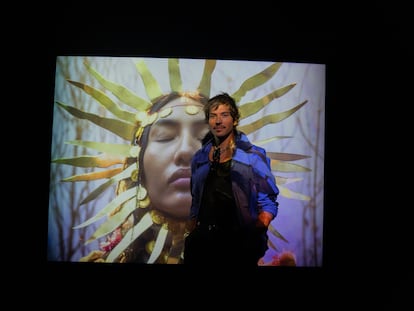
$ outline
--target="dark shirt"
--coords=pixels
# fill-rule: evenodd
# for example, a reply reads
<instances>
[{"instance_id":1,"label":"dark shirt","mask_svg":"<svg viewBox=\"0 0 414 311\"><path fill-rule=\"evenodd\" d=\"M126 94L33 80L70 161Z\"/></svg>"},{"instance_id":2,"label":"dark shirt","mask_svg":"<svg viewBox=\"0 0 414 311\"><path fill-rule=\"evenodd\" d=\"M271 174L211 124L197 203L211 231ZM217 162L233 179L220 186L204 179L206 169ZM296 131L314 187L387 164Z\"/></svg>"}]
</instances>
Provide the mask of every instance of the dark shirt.
<instances>
[{"instance_id":1,"label":"dark shirt","mask_svg":"<svg viewBox=\"0 0 414 311\"><path fill-rule=\"evenodd\" d=\"M232 161L231 160L221 163L211 167L210 171L207 177L204 189L202 204L200 208L199 216L197 220L200 225L215 225L221 230L233 230L237 227L238 223L237 209L233 195L230 171Z\"/></svg>"}]
</instances>

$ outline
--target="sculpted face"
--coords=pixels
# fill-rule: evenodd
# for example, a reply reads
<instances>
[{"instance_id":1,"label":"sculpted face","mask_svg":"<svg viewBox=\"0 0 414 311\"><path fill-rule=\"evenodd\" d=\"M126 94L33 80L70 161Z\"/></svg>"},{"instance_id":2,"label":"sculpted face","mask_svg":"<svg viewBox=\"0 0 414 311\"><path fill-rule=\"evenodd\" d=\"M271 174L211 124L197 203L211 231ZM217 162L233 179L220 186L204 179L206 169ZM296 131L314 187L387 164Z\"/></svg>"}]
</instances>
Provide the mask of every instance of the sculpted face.
<instances>
[{"instance_id":1,"label":"sculpted face","mask_svg":"<svg viewBox=\"0 0 414 311\"><path fill-rule=\"evenodd\" d=\"M202 104L191 99L185 98L178 98L165 105L163 109L172 108L172 113L164 118L159 118L152 126L149 133L149 137L143 160L145 175L145 185L154 208L163 212L170 216L177 218L184 218L188 216L192 199L190 191L191 160L194 154L201 146L201 141L208 130L208 125L206 124ZM190 105L198 107L198 112L194 114L189 114L186 110Z\"/></svg>"}]
</instances>

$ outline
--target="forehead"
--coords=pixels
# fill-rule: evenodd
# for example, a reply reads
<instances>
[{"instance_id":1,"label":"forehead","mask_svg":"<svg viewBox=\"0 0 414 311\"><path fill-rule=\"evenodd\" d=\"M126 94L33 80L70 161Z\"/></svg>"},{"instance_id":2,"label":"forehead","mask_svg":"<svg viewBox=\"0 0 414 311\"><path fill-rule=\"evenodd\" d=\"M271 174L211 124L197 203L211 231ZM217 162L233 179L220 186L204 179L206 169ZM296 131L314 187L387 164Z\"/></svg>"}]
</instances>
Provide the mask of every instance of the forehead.
<instances>
[{"instance_id":1,"label":"forehead","mask_svg":"<svg viewBox=\"0 0 414 311\"><path fill-rule=\"evenodd\" d=\"M216 106L214 106L210 107L210 112L220 113L221 112L230 112L230 106L228 104L220 103Z\"/></svg>"}]
</instances>

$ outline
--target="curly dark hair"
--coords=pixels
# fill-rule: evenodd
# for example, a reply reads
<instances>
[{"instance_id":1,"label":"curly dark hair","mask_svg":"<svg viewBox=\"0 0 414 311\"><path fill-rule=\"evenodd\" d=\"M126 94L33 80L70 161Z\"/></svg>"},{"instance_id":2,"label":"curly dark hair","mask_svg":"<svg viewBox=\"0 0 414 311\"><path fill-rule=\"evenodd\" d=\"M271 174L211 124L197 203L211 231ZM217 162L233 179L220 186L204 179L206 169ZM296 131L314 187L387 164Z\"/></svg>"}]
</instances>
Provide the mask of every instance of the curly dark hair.
<instances>
[{"instance_id":1,"label":"curly dark hair","mask_svg":"<svg viewBox=\"0 0 414 311\"><path fill-rule=\"evenodd\" d=\"M208 102L204 107L205 118L208 122L209 118L210 111L215 109L220 105L227 105L230 109L230 113L235 123L235 127L239 122L240 117L240 113L235 101L228 93L223 92L221 93L216 95L208 100Z\"/></svg>"}]
</instances>

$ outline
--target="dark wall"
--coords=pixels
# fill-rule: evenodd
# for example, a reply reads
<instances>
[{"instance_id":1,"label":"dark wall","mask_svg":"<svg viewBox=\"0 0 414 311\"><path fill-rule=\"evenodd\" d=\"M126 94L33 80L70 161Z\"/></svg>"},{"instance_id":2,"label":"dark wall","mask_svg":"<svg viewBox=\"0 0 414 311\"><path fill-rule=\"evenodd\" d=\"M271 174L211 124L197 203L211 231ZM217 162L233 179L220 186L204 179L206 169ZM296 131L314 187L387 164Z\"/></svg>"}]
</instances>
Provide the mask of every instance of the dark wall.
<instances>
[{"instance_id":1,"label":"dark wall","mask_svg":"<svg viewBox=\"0 0 414 311\"><path fill-rule=\"evenodd\" d=\"M111 14L111 7L105 8L103 13L84 7L59 10L52 25L45 32L47 44L44 86L46 90L44 100L44 139L41 150L40 173L44 178L38 193L43 209L39 241L46 243L48 191L49 148L53 99L54 63L56 55L95 55L246 59L327 63L326 140L326 202L324 267L320 269L289 269L208 273L201 271L191 272L182 267L87 265L46 262L46 248L35 247L32 254L39 254L40 264L50 291L60 286L67 288L71 296L77 291L84 293L103 284L101 295L105 296L115 283L124 288L129 281L140 291L152 290L164 283L170 291L177 284L185 291L212 281L223 290L232 285L238 290L251 287L265 287L268 297L277 297L277 287L291 298L297 294L317 297L326 296L325 291L336 286L341 288L336 297L343 297L343 283L350 282L354 286L356 298L364 298L364 286L377 287L382 278L372 272L377 262L372 256L377 250L378 240L366 240L371 234L371 215L380 215L373 192L378 170L372 167L377 158L374 154L387 132L376 128L383 115L378 109L389 97L383 90L393 88L386 77L400 75L399 71L393 65L399 61L404 41L400 16L395 10L379 7L356 11L335 9L332 13L321 10L306 8L295 14L297 7L286 10L275 8L252 8L240 15L236 11L226 14L219 8L210 9L207 16L194 7L190 12L172 13L167 9L162 13L151 14L139 9ZM382 269L382 277L393 275L388 269ZM65 290L59 294L65 296Z\"/></svg>"}]
</instances>

